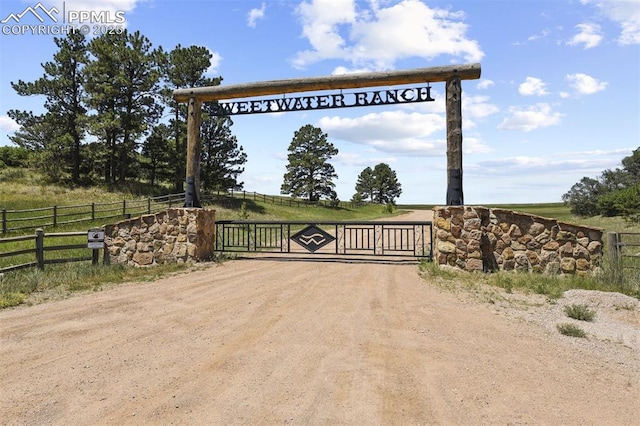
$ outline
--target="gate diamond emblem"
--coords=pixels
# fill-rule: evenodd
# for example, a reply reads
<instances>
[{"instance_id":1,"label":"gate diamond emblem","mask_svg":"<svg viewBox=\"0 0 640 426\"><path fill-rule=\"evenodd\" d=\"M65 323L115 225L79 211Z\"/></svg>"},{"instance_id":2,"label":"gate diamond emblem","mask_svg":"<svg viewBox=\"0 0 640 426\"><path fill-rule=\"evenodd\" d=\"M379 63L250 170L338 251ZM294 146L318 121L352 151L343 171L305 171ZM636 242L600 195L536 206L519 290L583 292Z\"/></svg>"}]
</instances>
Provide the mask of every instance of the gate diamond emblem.
<instances>
[{"instance_id":1,"label":"gate diamond emblem","mask_svg":"<svg viewBox=\"0 0 640 426\"><path fill-rule=\"evenodd\" d=\"M291 237L291 239L312 253L314 252L335 240L334 237L323 230L314 225L309 225Z\"/></svg>"}]
</instances>

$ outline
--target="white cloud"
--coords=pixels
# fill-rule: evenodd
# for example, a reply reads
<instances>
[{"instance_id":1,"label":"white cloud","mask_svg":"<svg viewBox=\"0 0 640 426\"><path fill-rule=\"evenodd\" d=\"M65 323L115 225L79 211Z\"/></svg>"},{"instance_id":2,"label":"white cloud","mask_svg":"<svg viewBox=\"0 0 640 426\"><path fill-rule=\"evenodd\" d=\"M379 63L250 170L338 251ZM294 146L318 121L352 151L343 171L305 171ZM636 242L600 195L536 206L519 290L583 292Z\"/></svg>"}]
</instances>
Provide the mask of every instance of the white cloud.
<instances>
[{"instance_id":1,"label":"white cloud","mask_svg":"<svg viewBox=\"0 0 640 426\"><path fill-rule=\"evenodd\" d=\"M467 25L460 21L465 17L462 13L444 9L430 8L419 0L403 0L386 8L376 2L370 3L370 9L362 9L357 11L353 0L341 0L339 5L336 0L311 0L300 5L298 11L303 27L303 34L310 42L312 49L298 52L293 62L296 67L303 67L309 64L327 59L342 59L350 62L357 68L369 68L380 70L393 68L395 61L409 57L421 57L429 59L442 55L450 55L463 58L469 62L479 62L484 55L477 41L466 38Z\"/></svg>"},{"instance_id":2,"label":"white cloud","mask_svg":"<svg viewBox=\"0 0 640 426\"><path fill-rule=\"evenodd\" d=\"M445 142L428 139L432 134L444 131L446 125L444 117L438 114L425 114L397 110L378 113L371 113L357 118L325 117L320 119L319 126L332 138L371 147L380 152L393 153L400 155L436 156L444 155L446 149L441 148L447 144Z\"/></svg>"},{"instance_id":3,"label":"white cloud","mask_svg":"<svg viewBox=\"0 0 640 426\"><path fill-rule=\"evenodd\" d=\"M619 44L625 45L634 44L640 44L640 0L629 0L627 1L598 1L597 6L606 17L620 25L621 32L617 40Z\"/></svg>"},{"instance_id":4,"label":"white cloud","mask_svg":"<svg viewBox=\"0 0 640 426\"><path fill-rule=\"evenodd\" d=\"M250 10L247 20L247 25L252 28L255 28L257 20L260 19L264 18L266 8L266 4L263 2L260 9L255 8Z\"/></svg>"},{"instance_id":5,"label":"white cloud","mask_svg":"<svg viewBox=\"0 0 640 426\"><path fill-rule=\"evenodd\" d=\"M561 152L552 153L545 157L525 156L507 157L483 161L467 166L466 170L471 173L486 175L525 175L529 176L536 175L547 175L551 173L574 174L578 172L582 174L599 174L602 170L615 167L619 162L616 156L630 151L616 150L614 151Z\"/></svg>"},{"instance_id":6,"label":"white cloud","mask_svg":"<svg viewBox=\"0 0 640 426\"><path fill-rule=\"evenodd\" d=\"M599 45L603 38L601 34L601 29L599 25L591 23L584 23L576 25L576 27L579 31L567 44L572 45L584 44L584 48L587 49L595 47Z\"/></svg>"},{"instance_id":7,"label":"white cloud","mask_svg":"<svg viewBox=\"0 0 640 426\"><path fill-rule=\"evenodd\" d=\"M357 73L372 72L372 70L368 68L349 68L342 66L337 66L331 74L334 75L341 75L352 74Z\"/></svg>"},{"instance_id":8,"label":"white cloud","mask_svg":"<svg viewBox=\"0 0 640 426\"><path fill-rule=\"evenodd\" d=\"M366 157L358 153L346 153L340 152L334 157L338 163L342 164L346 166L360 166L364 167L368 166L373 167L375 164L384 163L391 165L397 162L397 159L393 157Z\"/></svg>"},{"instance_id":9,"label":"white cloud","mask_svg":"<svg viewBox=\"0 0 640 426\"><path fill-rule=\"evenodd\" d=\"M477 85L477 89L483 90L495 85L495 84L492 80L486 79L482 79Z\"/></svg>"},{"instance_id":10,"label":"white cloud","mask_svg":"<svg viewBox=\"0 0 640 426\"><path fill-rule=\"evenodd\" d=\"M345 41L339 32L339 26L355 22L356 16L354 0L313 0L309 2L302 2L298 7L297 11L303 27L303 36L308 39L314 50L299 52L293 63L297 66L302 67L309 63L313 63L326 58L343 57Z\"/></svg>"},{"instance_id":11,"label":"white cloud","mask_svg":"<svg viewBox=\"0 0 640 426\"><path fill-rule=\"evenodd\" d=\"M546 29L541 32L542 33L532 35L529 37L528 37L527 41L534 41L539 39L546 38L550 33L551 32L547 29Z\"/></svg>"},{"instance_id":12,"label":"white cloud","mask_svg":"<svg viewBox=\"0 0 640 426\"><path fill-rule=\"evenodd\" d=\"M499 107L496 105L489 102L490 98L487 96L465 96L463 92L462 111L463 124L464 128L471 128L476 127L475 119L482 119L499 112Z\"/></svg>"},{"instance_id":13,"label":"white cloud","mask_svg":"<svg viewBox=\"0 0 640 426\"><path fill-rule=\"evenodd\" d=\"M319 126L333 139L337 139L369 147L378 152L390 153L395 155L421 157L437 157L446 155L446 139L432 137L444 133L446 126L444 114L409 112L402 110L378 112L372 113L356 118L324 117L319 121ZM491 148L478 139L470 137L464 139L464 151L470 153L483 153L491 151ZM483 99L470 102L472 111L475 105L482 105ZM484 114L478 112L475 116L480 116ZM465 121L465 127L471 127Z\"/></svg>"},{"instance_id":14,"label":"white cloud","mask_svg":"<svg viewBox=\"0 0 640 426\"><path fill-rule=\"evenodd\" d=\"M222 56L216 52L213 51L209 49L209 52L212 56L210 61L210 65L206 71L205 70L205 75L210 76L214 76L218 74L218 68L222 60Z\"/></svg>"},{"instance_id":15,"label":"white cloud","mask_svg":"<svg viewBox=\"0 0 640 426\"><path fill-rule=\"evenodd\" d=\"M526 77L525 82L521 83L518 89L520 94L524 96L529 96L536 95L540 96L547 95L546 85L541 79L533 77Z\"/></svg>"},{"instance_id":16,"label":"white cloud","mask_svg":"<svg viewBox=\"0 0 640 426\"><path fill-rule=\"evenodd\" d=\"M490 146L484 143L479 139L474 137L463 137L463 154L484 154L489 153L495 151Z\"/></svg>"},{"instance_id":17,"label":"white cloud","mask_svg":"<svg viewBox=\"0 0 640 426\"><path fill-rule=\"evenodd\" d=\"M6 132L14 132L20 129L20 126L13 119L6 115L0 115L0 130Z\"/></svg>"},{"instance_id":18,"label":"white cloud","mask_svg":"<svg viewBox=\"0 0 640 426\"><path fill-rule=\"evenodd\" d=\"M566 172L580 170L598 170L603 163L599 160L553 160L543 157L529 157L520 156L480 162L474 165L467 167L467 171L489 175L503 175L507 176L515 174L540 175L555 172Z\"/></svg>"},{"instance_id":19,"label":"white cloud","mask_svg":"<svg viewBox=\"0 0 640 426\"><path fill-rule=\"evenodd\" d=\"M550 105L546 103L539 103L524 109L513 107L509 108L508 115L498 127L501 130L518 130L528 132L538 128L551 126L559 124L563 115L557 112L553 112Z\"/></svg>"},{"instance_id":20,"label":"white cloud","mask_svg":"<svg viewBox=\"0 0 640 426\"><path fill-rule=\"evenodd\" d=\"M586 74L580 73L566 75L566 78L569 82L570 86L574 89L580 94L584 95L588 95L596 93L605 89L608 83L599 81L592 77Z\"/></svg>"}]
</instances>

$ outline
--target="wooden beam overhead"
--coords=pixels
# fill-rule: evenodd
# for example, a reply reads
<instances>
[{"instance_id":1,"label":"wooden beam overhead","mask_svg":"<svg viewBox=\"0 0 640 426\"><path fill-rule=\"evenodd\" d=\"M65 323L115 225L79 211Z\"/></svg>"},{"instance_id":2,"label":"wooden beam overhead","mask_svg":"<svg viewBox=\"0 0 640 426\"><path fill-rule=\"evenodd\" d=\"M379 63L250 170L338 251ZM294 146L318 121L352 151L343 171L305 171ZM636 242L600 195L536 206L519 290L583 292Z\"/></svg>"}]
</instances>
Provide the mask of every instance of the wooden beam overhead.
<instances>
[{"instance_id":1,"label":"wooden beam overhead","mask_svg":"<svg viewBox=\"0 0 640 426\"><path fill-rule=\"evenodd\" d=\"M464 80L479 79L481 75L481 64L472 64L456 65L384 72L357 73L331 76L266 81L241 84L213 86L174 90L173 95L174 99L179 102L187 102L192 98L202 101L210 101L300 92L331 90L410 84L429 82L445 82L455 77Z\"/></svg>"}]
</instances>

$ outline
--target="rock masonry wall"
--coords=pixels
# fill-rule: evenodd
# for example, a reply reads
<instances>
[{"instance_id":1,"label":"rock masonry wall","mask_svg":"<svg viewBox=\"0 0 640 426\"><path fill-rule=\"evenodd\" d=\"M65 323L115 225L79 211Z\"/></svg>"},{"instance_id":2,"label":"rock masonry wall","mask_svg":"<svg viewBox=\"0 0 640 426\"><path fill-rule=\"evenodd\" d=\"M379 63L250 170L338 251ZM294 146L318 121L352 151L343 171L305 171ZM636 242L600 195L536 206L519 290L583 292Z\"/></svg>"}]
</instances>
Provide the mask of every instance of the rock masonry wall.
<instances>
[{"instance_id":1,"label":"rock masonry wall","mask_svg":"<svg viewBox=\"0 0 640 426\"><path fill-rule=\"evenodd\" d=\"M148 266L167 263L179 263L189 261L203 261L212 259L214 251L215 223L215 214L214 210L194 209L173 209L125 220L113 225L105 225L105 250L106 262L113 264L125 263L130 266Z\"/></svg>"},{"instance_id":2,"label":"rock masonry wall","mask_svg":"<svg viewBox=\"0 0 640 426\"><path fill-rule=\"evenodd\" d=\"M479 271L512 270L552 274L565 274L588 275L593 274L599 268L602 257L602 229L585 227L509 210L467 206L434 207L434 260L441 265L446 265L468 271Z\"/></svg>"}]
</instances>

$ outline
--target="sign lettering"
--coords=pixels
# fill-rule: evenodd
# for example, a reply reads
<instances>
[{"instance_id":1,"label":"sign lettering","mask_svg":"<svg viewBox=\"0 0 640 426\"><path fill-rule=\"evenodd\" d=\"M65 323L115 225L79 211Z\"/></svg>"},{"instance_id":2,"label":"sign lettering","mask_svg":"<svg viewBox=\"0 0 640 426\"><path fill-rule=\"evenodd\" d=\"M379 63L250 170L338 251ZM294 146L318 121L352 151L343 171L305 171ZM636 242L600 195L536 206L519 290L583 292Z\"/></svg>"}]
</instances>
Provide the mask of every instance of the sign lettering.
<instances>
[{"instance_id":1,"label":"sign lettering","mask_svg":"<svg viewBox=\"0 0 640 426\"><path fill-rule=\"evenodd\" d=\"M217 104L217 115L238 115L312 110L383 105L424 102L430 102L436 100L431 95L431 86L419 87L366 92L343 93L337 94L284 98L275 98L258 100L223 102Z\"/></svg>"}]
</instances>

